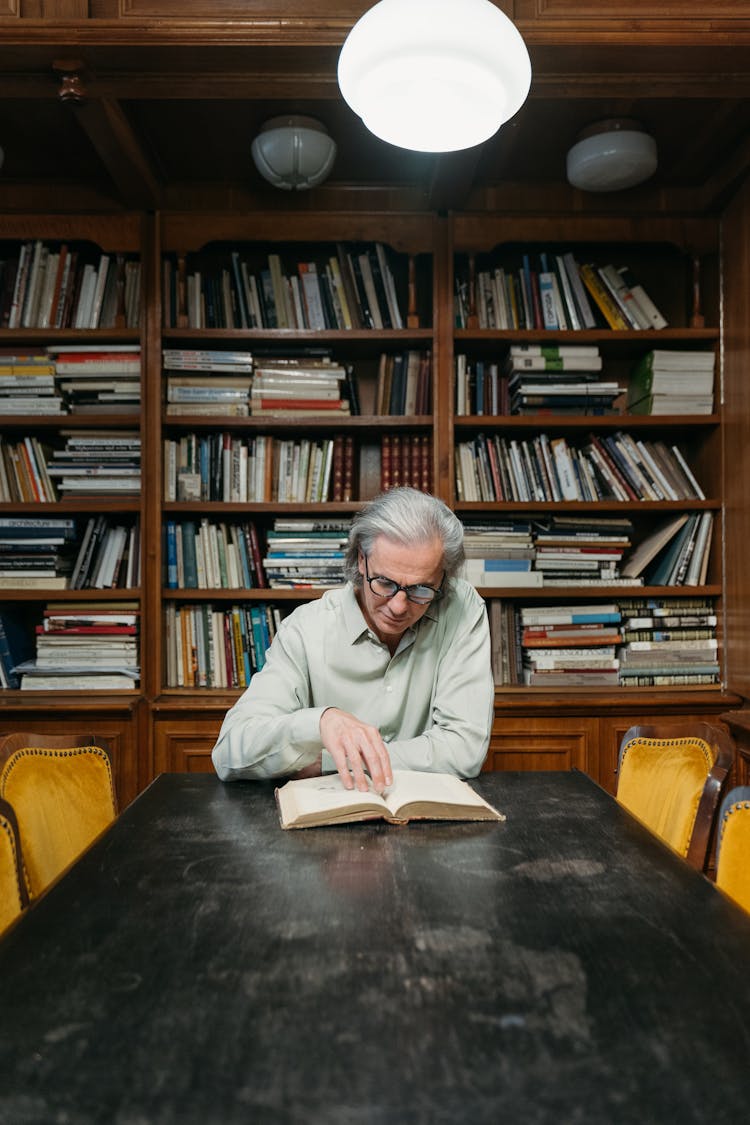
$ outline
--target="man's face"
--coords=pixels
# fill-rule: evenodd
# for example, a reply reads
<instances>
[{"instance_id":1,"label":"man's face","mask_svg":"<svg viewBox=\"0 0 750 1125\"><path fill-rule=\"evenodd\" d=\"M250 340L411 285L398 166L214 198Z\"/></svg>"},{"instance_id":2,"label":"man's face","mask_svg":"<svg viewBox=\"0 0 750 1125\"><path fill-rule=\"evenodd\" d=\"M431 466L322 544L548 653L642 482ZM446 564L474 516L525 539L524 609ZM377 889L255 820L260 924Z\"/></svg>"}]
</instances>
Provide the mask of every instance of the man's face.
<instances>
[{"instance_id":1,"label":"man's face","mask_svg":"<svg viewBox=\"0 0 750 1125\"><path fill-rule=\"evenodd\" d=\"M357 595L366 620L379 639L393 648L402 634L423 616L430 605L412 603L401 589L391 598L380 597L372 591L366 577L367 572L371 578L376 576L387 577L402 586L409 586L423 584L438 588L443 578L443 546L439 538L425 544L402 546L381 536L376 539L365 565L364 555L360 552L358 566L364 582Z\"/></svg>"}]
</instances>

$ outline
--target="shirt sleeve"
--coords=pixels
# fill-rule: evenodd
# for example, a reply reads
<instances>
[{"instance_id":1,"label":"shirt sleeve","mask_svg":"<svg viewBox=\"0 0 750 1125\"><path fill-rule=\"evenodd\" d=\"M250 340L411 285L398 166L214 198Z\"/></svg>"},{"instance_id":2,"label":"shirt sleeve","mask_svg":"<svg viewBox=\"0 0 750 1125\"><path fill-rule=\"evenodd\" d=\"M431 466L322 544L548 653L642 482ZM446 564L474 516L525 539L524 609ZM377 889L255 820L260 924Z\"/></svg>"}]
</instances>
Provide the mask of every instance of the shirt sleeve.
<instances>
[{"instance_id":1,"label":"shirt sleeve","mask_svg":"<svg viewBox=\"0 0 750 1125\"><path fill-rule=\"evenodd\" d=\"M245 778L260 779L288 776L314 761L322 749L319 726L324 707L311 707L306 655L301 632L292 616L283 622L267 653L264 668L252 677L249 687L226 715L212 753L212 759L218 776L225 781Z\"/></svg>"},{"instance_id":2,"label":"shirt sleeve","mask_svg":"<svg viewBox=\"0 0 750 1125\"><path fill-rule=\"evenodd\" d=\"M431 708L431 723L422 735L403 740L395 739L387 744L393 768L451 773L464 778L476 776L480 771L488 750L494 709L494 683L491 670L489 625L484 601L469 586L469 593L459 611L455 628L446 632L436 671Z\"/></svg>"}]
</instances>

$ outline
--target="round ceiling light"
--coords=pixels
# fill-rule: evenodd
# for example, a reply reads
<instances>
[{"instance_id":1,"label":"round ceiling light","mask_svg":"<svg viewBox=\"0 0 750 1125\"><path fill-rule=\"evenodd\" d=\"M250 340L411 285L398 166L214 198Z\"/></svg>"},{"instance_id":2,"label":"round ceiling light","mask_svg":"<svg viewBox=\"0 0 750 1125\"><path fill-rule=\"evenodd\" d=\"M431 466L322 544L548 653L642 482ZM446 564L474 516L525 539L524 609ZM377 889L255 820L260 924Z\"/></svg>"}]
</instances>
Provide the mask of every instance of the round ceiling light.
<instances>
[{"instance_id":1,"label":"round ceiling light","mask_svg":"<svg viewBox=\"0 0 750 1125\"><path fill-rule=\"evenodd\" d=\"M255 166L263 177L273 185L284 190L304 190L312 188L323 182L331 171L338 147L323 125L315 119L304 116L273 117L264 124L252 143L251 150Z\"/></svg>"},{"instance_id":2,"label":"round ceiling light","mask_svg":"<svg viewBox=\"0 0 750 1125\"><path fill-rule=\"evenodd\" d=\"M447 152L471 147L486 140L523 105L531 83L531 64L524 41L512 21L488 0L381 0L354 25L343 46L338 63L338 83L345 100L374 135L394 145L422 152Z\"/></svg>"},{"instance_id":3,"label":"round ceiling light","mask_svg":"<svg viewBox=\"0 0 750 1125\"><path fill-rule=\"evenodd\" d=\"M625 119L611 119L588 127L567 153L567 178L571 185L582 190L594 192L605 192L621 190L635 186L647 180L656 170L658 161L656 141L636 122Z\"/></svg>"}]
</instances>

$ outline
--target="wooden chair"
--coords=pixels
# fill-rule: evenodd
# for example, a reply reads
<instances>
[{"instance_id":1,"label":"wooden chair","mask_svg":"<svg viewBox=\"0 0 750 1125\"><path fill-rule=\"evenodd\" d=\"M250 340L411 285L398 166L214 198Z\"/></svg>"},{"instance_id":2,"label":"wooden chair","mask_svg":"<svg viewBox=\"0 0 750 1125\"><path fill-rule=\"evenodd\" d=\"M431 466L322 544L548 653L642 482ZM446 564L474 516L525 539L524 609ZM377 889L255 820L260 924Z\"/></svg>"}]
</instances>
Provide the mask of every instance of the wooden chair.
<instances>
[{"instance_id":1,"label":"wooden chair","mask_svg":"<svg viewBox=\"0 0 750 1125\"><path fill-rule=\"evenodd\" d=\"M697 721L688 723L633 726L624 734L619 751L617 801L699 871L706 871L718 805L734 758L734 747L730 736L720 728L704 722Z\"/></svg>"},{"instance_id":2,"label":"wooden chair","mask_svg":"<svg viewBox=\"0 0 750 1125\"><path fill-rule=\"evenodd\" d=\"M108 747L104 740L88 734L80 737L51 736L28 733L13 733L0 741L0 760L6 759L0 773L0 796L11 803L17 815L26 882L32 900L44 891L111 823L118 814Z\"/></svg>"},{"instance_id":3,"label":"wooden chair","mask_svg":"<svg viewBox=\"0 0 750 1125\"><path fill-rule=\"evenodd\" d=\"M29 899L22 865L21 846L17 820L13 808L7 801L0 799L0 934L22 913L28 905Z\"/></svg>"},{"instance_id":4,"label":"wooden chair","mask_svg":"<svg viewBox=\"0 0 750 1125\"><path fill-rule=\"evenodd\" d=\"M750 914L750 786L740 786L732 789L724 797L719 812L717 832L716 867L716 885L743 909Z\"/></svg>"}]
</instances>

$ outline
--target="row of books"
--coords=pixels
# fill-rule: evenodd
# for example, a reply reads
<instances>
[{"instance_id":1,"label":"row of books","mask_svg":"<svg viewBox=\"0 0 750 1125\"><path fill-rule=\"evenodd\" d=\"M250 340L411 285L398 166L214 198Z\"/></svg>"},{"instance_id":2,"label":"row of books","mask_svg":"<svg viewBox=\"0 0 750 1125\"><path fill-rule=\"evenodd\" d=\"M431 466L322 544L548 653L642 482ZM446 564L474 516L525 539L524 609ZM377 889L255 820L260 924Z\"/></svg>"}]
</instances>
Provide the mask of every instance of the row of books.
<instances>
[{"instance_id":1,"label":"row of books","mask_svg":"<svg viewBox=\"0 0 750 1125\"><path fill-rule=\"evenodd\" d=\"M135 589L141 585L140 527L137 519L129 524L122 523L116 518L104 515L97 515L88 519L81 535L79 548L68 583L69 589Z\"/></svg>"},{"instance_id":2,"label":"row of books","mask_svg":"<svg viewBox=\"0 0 750 1125\"><path fill-rule=\"evenodd\" d=\"M262 265L251 263L237 250L231 251L227 262L213 265L206 257L187 267L183 278L179 260L168 257L163 262L163 298L165 327L177 327L182 317L190 328L204 328L381 329L402 329L404 322L388 253L382 243L349 245L338 243L333 253L322 253L313 260L293 260L276 252L268 253ZM181 291L185 292L185 307L181 307Z\"/></svg>"},{"instance_id":3,"label":"row of books","mask_svg":"<svg viewBox=\"0 0 750 1125\"><path fill-rule=\"evenodd\" d=\"M211 435L190 434L178 439L166 439L164 443L164 494L166 500L198 501L208 499L235 502L319 502L350 498L351 485L347 482L353 471L353 442L340 434L336 438L308 439L284 439L262 434L246 439L226 433ZM349 470L344 465L348 455Z\"/></svg>"},{"instance_id":4,"label":"row of books","mask_svg":"<svg viewBox=\"0 0 750 1125\"><path fill-rule=\"evenodd\" d=\"M31 630L19 615L4 611L0 617L0 679L3 687L25 690L70 690L105 691L134 690L140 676L138 640L139 614L137 603L90 602L85 604L51 603L44 607L41 619Z\"/></svg>"},{"instance_id":5,"label":"row of books","mask_svg":"<svg viewBox=\"0 0 750 1125\"><path fill-rule=\"evenodd\" d=\"M641 536L634 548L635 529L631 520L612 517L552 516L542 521L516 520L465 522L465 562L462 576L480 588L505 587L621 585L698 586L705 584L710 556L713 513L707 511L690 515L684 514L673 517Z\"/></svg>"},{"instance_id":6,"label":"row of books","mask_svg":"<svg viewBox=\"0 0 750 1125\"><path fill-rule=\"evenodd\" d=\"M263 667L267 650L281 622L278 608L265 603L216 607L204 603L195 605L176 605L170 602L165 609L166 635L166 673L167 687L246 688L254 673Z\"/></svg>"},{"instance_id":7,"label":"row of books","mask_svg":"<svg viewBox=\"0 0 750 1125\"><path fill-rule=\"evenodd\" d=\"M203 518L199 520L168 520L165 524L165 584L168 589L249 589L267 586L258 534L255 524L251 522L230 523Z\"/></svg>"},{"instance_id":8,"label":"row of books","mask_svg":"<svg viewBox=\"0 0 750 1125\"><path fill-rule=\"evenodd\" d=\"M633 364L626 377L621 373L603 374L603 360L598 345L531 345L511 345L504 362L470 359L465 353L455 356L456 415L561 414L606 414L630 412L640 414L704 414L713 412L714 350L652 349Z\"/></svg>"},{"instance_id":9,"label":"row of books","mask_svg":"<svg viewBox=\"0 0 750 1125\"><path fill-rule=\"evenodd\" d=\"M704 494L678 446L636 438L622 430L612 434L590 434L580 446L562 436L551 437L544 432L528 440L480 433L473 439L457 444L455 451L456 486L459 501L482 501L548 502L557 501L652 501L706 499Z\"/></svg>"},{"instance_id":10,"label":"row of books","mask_svg":"<svg viewBox=\"0 0 750 1125\"><path fill-rule=\"evenodd\" d=\"M498 599L490 603L493 673L497 686L520 684L538 687L671 687L719 683L720 673L716 632L717 618L712 599L685 598L677 599L627 599L611 604L516 606Z\"/></svg>"},{"instance_id":11,"label":"row of books","mask_svg":"<svg viewBox=\"0 0 750 1125\"><path fill-rule=\"evenodd\" d=\"M353 364L336 363L329 349L307 346L299 350L300 354L207 350L166 349L163 356L166 392L166 415L171 416L222 414L237 416L360 415L363 410L380 415L421 415L430 413L432 400L432 368L430 352L417 350L381 354L371 396L360 396L359 378Z\"/></svg>"},{"instance_id":12,"label":"row of books","mask_svg":"<svg viewBox=\"0 0 750 1125\"><path fill-rule=\"evenodd\" d=\"M138 327L140 316L140 261L124 254L96 253L90 249L62 243L51 243L35 240L21 243L16 253L0 262L0 327L54 329L65 328L86 329L124 327Z\"/></svg>"},{"instance_id":13,"label":"row of books","mask_svg":"<svg viewBox=\"0 0 750 1125\"><path fill-rule=\"evenodd\" d=\"M578 262L572 252L559 253L543 251L536 255L524 253L518 268L495 266L477 271L472 291L468 270L457 269L454 308L455 323L457 328L470 328L475 315L480 329L578 330L605 327L616 329L661 329L667 327L667 320L629 268Z\"/></svg>"},{"instance_id":14,"label":"row of books","mask_svg":"<svg viewBox=\"0 0 750 1125\"><path fill-rule=\"evenodd\" d=\"M15 349L0 349L0 412L10 414L44 414L138 412L141 399L141 358L139 345L77 345L53 345L42 351L23 353Z\"/></svg>"}]
</instances>

